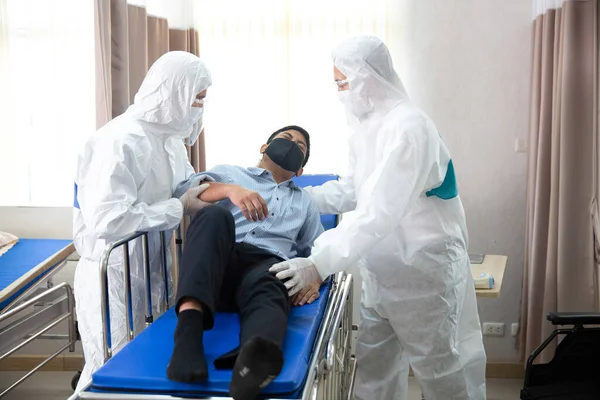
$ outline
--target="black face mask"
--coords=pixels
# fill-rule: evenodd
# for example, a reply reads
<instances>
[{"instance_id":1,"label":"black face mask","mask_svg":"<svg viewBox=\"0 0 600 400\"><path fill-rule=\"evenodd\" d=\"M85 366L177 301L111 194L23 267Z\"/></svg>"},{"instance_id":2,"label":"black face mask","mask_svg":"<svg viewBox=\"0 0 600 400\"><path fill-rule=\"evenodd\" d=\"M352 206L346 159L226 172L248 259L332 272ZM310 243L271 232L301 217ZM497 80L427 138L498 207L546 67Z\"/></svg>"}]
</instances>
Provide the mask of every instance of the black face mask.
<instances>
[{"instance_id":1,"label":"black face mask","mask_svg":"<svg viewBox=\"0 0 600 400\"><path fill-rule=\"evenodd\" d=\"M299 146L295 143L293 141L281 138L273 139L266 149L265 152L274 163L285 170L296 173L299 171L302 166L304 159L304 155Z\"/></svg>"}]
</instances>

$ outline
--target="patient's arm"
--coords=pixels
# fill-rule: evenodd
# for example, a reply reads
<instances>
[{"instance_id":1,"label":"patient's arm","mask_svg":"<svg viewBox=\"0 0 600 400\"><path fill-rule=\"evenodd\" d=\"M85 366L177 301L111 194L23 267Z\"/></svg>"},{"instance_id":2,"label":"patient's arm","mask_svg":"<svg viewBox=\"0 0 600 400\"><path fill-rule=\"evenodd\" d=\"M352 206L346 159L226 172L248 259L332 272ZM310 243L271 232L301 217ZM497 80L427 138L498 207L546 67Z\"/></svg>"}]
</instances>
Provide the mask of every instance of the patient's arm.
<instances>
[{"instance_id":1,"label":"patient's arm","mask_svg":"<svg viewBox=\"0 0 600 400\"><path fill-rule=\"evenodd\" d=\"M234 187L240 187L232 184L207 181L203 181L199 184L204 184L206 183L210 185L208 189L207 189L200 195L200 199L206 202L214 203L226 199L228 199L231 193L234 189Z\"/></svg>"},{"instance_id":2,"label":"patient's arm","mask_svg":"<svg viewBox=\"0 0 600 400\"><path fill-rule=\"evenodd\" d=\"M233 184L204 181L203 183L207 183L211 186L201 194L200 199L204 201L214 203L226 199L228 199L241 210L248 221L252 220L257 221L262 220L268 216L268 208L265 200L256 192L249 190L238 185Z\"/></svg>"},{"instance_id":3,"label":"patient's arm","mask_svg":"<svg viewBox=\"0 0 600 400\"><path fill-rule=\"evenodd\" d=\"M209 183L210 187L203 192L200 199L206 202L217 202L226 199L228 199L239 208L247 219L256 221L264 219L268 214L267 204L259 194L234 184L235 180L231 173L232 166L222 165L213 168L209 171L194 174L178 184L173 194L173 197L180 198L190 187L194 187L204 183Z\"/></svg>"}]
</instances>

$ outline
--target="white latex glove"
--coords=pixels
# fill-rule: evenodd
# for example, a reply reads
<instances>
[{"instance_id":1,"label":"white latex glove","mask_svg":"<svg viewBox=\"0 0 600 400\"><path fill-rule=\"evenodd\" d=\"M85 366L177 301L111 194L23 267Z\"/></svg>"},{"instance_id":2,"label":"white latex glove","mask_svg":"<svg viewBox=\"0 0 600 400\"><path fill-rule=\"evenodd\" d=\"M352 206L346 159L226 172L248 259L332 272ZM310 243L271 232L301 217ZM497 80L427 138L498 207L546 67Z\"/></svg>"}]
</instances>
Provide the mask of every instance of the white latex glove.
<instances>
[{"instance_id":1,"label":"white latex glove","mask_svg":"<svg viewBox=\"0 0 600 400\"><path fill-rule=\"evenodd\" d=\"M284 282L290 297L294 295L301 290L316 281L321 281L321 278L314 264L308 258L296 258L273 265L269 270L270 272L275 273L277 278Z\"/></svg>"},{"instance_id":2,"label":"white latex glove","mask_svg":"<svg viewBox=\"0 0 600 400\"><path fill-rule=\"evenodd\" d=\"M211 185L208 184L204 184L188 189L179 199L183 205L184 211L184 215L193 215L203 208L211 204L203 201L199 198L202 193Z\"/></svg>"}]
</instances>

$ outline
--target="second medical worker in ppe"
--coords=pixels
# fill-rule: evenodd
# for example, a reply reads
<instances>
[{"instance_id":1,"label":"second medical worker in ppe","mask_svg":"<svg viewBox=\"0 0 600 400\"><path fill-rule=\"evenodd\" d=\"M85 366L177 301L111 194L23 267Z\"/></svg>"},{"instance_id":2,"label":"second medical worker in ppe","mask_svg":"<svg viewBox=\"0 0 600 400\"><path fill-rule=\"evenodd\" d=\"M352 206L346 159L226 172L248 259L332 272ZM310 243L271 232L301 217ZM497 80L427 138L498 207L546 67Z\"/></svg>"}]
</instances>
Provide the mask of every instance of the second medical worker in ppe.
<instances>
[{"instance_id":1,"label":"second medical worker in ppe","mask_svg":"<svg viewBox=\"0 0 600 400\"><path fill-rule=\"evenodd\" d=\"M171 230L178 226L183 216L193 214L206 204L197 198L209 185L200 186L191 189L179 199L171 197L176 185L191 176L194 171L188 160L184 140L192 146L202 129L203 102L208 88L212 83L209 71L199 58L187 52L170 52L159 58L150 69L134 99L134 103L125 112L108 123L89 138L79 156L76 177L76 201L74 211L74 240L80 259L76 269L74 285L78 323L85 359L85 365L76 390L82 389L89 382L91 374L104 363L100 282L100 259L106 244L140 231L149 231L149 253L152 295L152 303L156 313L162 311L165 296L159 231ZM128 327L126 323L123 269L123 255L120 249L112 253L108 266L110 323L113 353L126 343ZM135 332L144 328L145 292L141 242L138 240L130 246L132 302ZM174 295L169 272L169 297ZM167 263L170 271L170 254ZM165 234L167 243L171 236Z\"/></svg>"},{"instance_id":2,"label":"second medical worker in ppe","mask_svg":"<svg viewBox=\"0 0 600 400\"><path fill-rule=\"evenodd\" d=\"M410 101L394 69L387 47L376 37L359 37L345 42L333 51L334 76L353 134L350 140L350 169L342 180L307 189L324 213L346 213L337 228L323 233L316 241L309 259L295 259L276 265L271 269L295 293L315 280L359 264L363 281L360 326L357 345L357 377L355 394L357 399L407 399L407 382L410 364L427 400L448 400L485 399L485 372L486 362L469 259L465 215L458 193L450 154L431 119Z\"/></svg>"}]
</instances>

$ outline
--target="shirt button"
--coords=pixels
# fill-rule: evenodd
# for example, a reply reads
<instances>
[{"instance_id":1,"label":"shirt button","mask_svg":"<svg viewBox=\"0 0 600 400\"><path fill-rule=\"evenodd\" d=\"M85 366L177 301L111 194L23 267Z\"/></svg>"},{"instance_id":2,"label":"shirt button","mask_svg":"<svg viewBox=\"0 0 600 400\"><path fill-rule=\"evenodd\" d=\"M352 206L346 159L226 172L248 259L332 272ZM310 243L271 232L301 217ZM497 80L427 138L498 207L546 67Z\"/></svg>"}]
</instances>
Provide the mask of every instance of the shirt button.
<instances>
[{"instance_id":1,"label":"shirt button","mask_svg":"<svg viewBox=\"0 0 600 400\"><path fill-rule=\"evenodd\" d=\"M273 216L274 216L274 213L270 214Z\"/></svg>"},{"instance_id":2,"label":"shirt button","mask_svg":"<svg viewBox=\"0 0 600 400\"><path fill-rule=\"evenodd\" d=\"M252 232L251 232L253 236L255 233L253 230Z\"/></svg>"},{"instance_id":3,"label":"shirt button","mask_svg":"<svg viewBox=\"0 0 600 400\"><path fill-rule=\"evenodd\" d=\"M279 197L277 197L277 200L279 200Z\"/></svg>"}]
</instances>

